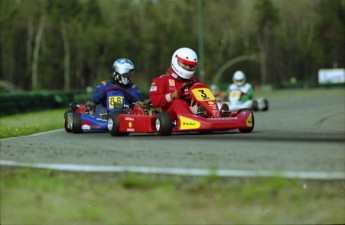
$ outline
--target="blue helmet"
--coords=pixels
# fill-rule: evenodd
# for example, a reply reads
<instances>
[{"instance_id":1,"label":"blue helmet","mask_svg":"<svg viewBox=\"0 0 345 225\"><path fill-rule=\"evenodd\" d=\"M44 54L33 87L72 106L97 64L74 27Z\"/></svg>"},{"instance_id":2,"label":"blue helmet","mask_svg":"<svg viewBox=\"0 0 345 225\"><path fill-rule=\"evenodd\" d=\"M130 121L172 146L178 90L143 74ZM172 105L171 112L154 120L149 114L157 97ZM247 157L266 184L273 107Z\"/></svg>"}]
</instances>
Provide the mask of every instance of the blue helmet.
<instances>
[{"instance_id":1,"label":"blue helmet","mask_svg":"<svg viewBox=\"0 0 345 225\"><path fill-rule=\"evenodd\" d=\"M113 79L117 82L121 84L126 85L130 83L132 74L134 74L134 65L132 61L126 58L120 58L114 61L113 66L112 66L114 70L113 75Z\"/></svg>"}]
</instances>

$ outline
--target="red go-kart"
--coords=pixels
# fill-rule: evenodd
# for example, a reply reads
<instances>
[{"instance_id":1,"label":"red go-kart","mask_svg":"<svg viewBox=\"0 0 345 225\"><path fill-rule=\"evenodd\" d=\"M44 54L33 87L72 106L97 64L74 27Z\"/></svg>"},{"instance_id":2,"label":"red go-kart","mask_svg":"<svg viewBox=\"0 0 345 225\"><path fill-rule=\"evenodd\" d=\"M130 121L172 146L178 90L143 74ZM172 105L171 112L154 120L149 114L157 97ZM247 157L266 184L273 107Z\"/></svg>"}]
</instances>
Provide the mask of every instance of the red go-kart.
<instances>
[{"instance_id":1,"label":"red go-kart","mask_svg":"<svg viewBox=\"0 0 345 225\"><path fill-rule=\"evenodd\" d=\"M170 135L175 132L192 132L197 131L201 132L214 131L224 131L237 129L241 132L245 133L252 132L254 125L254 115L251 109L241 109L236 112L231 112L225 103L219 110L215 97L207 86L207 85L200 83L192 83L182 88L183 90L187 88L189 89L189 93L197 109L196 113L190 114L177 114L177 121L172 121L170 114L167 112L160 112L156 110L150 105L136 104L132 106L130 111L119 111L110 113L107 122L107 126L109 131L112 136L125 136L131 133L156 133L161 136L165 136Z\"/></svg>"}]
</instances>

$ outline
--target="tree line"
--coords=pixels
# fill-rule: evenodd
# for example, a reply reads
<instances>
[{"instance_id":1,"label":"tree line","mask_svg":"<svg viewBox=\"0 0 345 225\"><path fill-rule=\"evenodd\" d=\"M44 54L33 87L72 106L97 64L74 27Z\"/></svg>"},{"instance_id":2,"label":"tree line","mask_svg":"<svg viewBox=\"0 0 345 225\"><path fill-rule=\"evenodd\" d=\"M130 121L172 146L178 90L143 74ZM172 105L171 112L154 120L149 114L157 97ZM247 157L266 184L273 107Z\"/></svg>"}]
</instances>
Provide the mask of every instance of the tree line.
<instances>
[{"instance_id":1,"label":"tree line","mask_svg":"<svg viewBox=\"0 0 345 225\"><path fill-rule=\"evenodd\" d=\"M102 80L110 78L112 62L119 57L129 57L135 63L135 74L134 81L144 88L148 88L152 78L165 73L170 64L172 54L178 47L189 47L197 51L204 65L199 65L199 69L204 69L202 78L204 82L221 84L230 83L235 70L243 70L247 75L248 81L260 84L282 85L289 82L292 78L302 83L317 82L317 71L322 68L345 68L345 0L0 0L0 50L1 54L0 79L11 83L24 90L79 89L96 85Z\"/></svg>"}]
</instances>

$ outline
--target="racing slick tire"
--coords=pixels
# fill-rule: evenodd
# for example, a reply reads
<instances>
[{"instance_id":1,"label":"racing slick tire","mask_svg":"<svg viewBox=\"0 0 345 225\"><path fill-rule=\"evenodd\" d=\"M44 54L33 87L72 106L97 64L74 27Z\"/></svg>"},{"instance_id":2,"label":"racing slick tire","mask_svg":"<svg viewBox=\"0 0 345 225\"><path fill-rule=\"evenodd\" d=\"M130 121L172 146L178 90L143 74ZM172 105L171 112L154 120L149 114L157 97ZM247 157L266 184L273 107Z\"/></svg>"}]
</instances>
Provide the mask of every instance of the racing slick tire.
<instances>
[{"instance_id":1,"label":"racing slick tire","mask_svg":"<svg viewBox=\"0 0 345 225\"><path fill-rule=\"evenodd\" d=\"M69 114L74 112L74 111L70 109L66 111L65 110L64 117L64 127L65 131L69 133L73 131L71 129L70 127L72 126L68 126L71 124L71 118L68 117ZM73 117L73 114L72 115Z\"/></svg>"},{"instance_id":2,"label":"racing slick tire","mask_svg":"<svg viewBox=\"0 0 345 225\"><path fill-rule=\"evenodd\" d=\"M158 136L167 136L171 135L172 131L172 124L170 114L167 112L160 112L162 113L158 113L157 116L155 124Z\"/></svg>"},{"instance_id":3,"label":"racing slick tire","mask_svg":"<svg viewBox=\"0 0 345 225\"><path fill-rule=\"evenodd\" d=\"M264 99L264 103L265 107L261 110L264 111L268 111L269 107L269 103L267 99Z\"/></svg>"},{"instance_id":4,"label":"racing slick tire","mask_svg":"<svg viewBox=\"0 0 345 225\"><path fill-rule=\"evenodd\" d=\"M252 107L253 111L259 111L258 101L257 100L253 100L253 106Z\"/></svg>"},{"instance_id":5,"label":"racing slick tire","mask_svg":"<svg viewBox=\"0 0 345 225\"><path fill-rule=\"evenodd\" d=\"M239 115L242 111L249 111L251 113L252 119L252 127L243 128L239 128L239 131L242 133L248 133L252 132L252 131L254 128L255 123L254 119L254 115L252 110L248 108L243 108L245 109L240 109L238 112Z\"/></svg>"},{"instance_id":6,"label":"racing slick tire","mask_svg":"<svg viewBox=\"0 0 345 225\"><path fill-rule=\"evenodd\" d=\"M107 125L109 132L112 136L128 136L129 134L129 132L120 132L119 129L120 125L119 116L121 114L127 114L126 112L122 111L118 111L116 112L111 112L109 115L108 122L107 120Z\"/></svg>"},{"instance_id":7,"label":"racing slick tire","mask_svg":"<svg viewBox=\"0 0 345 225\"><path fill-rule=\"evenodd\" d=\"M71 131L75 134L81 133L83 132L82 127L81 114L79 113L73 113L72 120L72 124Z\"/></svg>"},{"instance_id":8,"label":"racing slick tire","mask_svg":"<svg viewBox=\"0 0 345 225\"><path fill-rule=\"evenodd\" d=\"M228 104L224 103L223 104L220 109L221 118L222 117L229 117L230 115L230 110Z\"/></svg>"}]
</instances>

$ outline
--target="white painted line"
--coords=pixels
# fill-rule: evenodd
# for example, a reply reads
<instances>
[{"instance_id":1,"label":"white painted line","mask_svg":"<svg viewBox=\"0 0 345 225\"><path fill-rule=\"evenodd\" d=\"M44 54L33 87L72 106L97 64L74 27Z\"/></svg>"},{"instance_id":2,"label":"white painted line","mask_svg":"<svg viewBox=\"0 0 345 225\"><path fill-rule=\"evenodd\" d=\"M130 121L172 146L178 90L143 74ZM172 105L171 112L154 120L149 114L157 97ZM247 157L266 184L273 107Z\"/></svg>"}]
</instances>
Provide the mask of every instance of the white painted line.
<instances>
[{"instance_id":1,"label":"white painted line","mask_svg":"<svg viewBox=\"0 0 345 225\"><path fill-rule=\"evenodd\" d=\"M212 174L222 177L282 177L286 178L309 179L334 180L345 180L345 172L324 172L302 171L269 171L233 170L219 169L221 170L215 170L192 168L170 168L148 167L122 166L108 166L86 165L64 164L33 163L18 162L12 161L0 160L0 166L4 166L27 167L36 168L57 170L64 171L87 172L131 172L135 173L158 174L183 175L200 176L206 176Z\"/></svg>"},{"instance_id":2,"label":"white painted line","mask_svg":"<svg viewBox=\"0 0 345 225\"><path fill-rule=\"evenodd\" d=\"M59 132L57 131L62 131L65 129L55 129L57 130L52 130L44 132L37 133L29 135L22 136L12 137L8 138L0 139L0 142L3 141L11 140L19 138L27 137L38 136L47 134L52 133Z\"/></svg>"}]
</instances>

